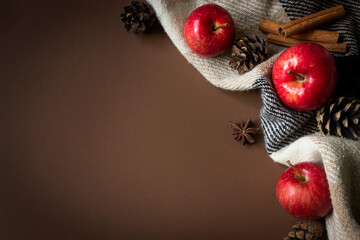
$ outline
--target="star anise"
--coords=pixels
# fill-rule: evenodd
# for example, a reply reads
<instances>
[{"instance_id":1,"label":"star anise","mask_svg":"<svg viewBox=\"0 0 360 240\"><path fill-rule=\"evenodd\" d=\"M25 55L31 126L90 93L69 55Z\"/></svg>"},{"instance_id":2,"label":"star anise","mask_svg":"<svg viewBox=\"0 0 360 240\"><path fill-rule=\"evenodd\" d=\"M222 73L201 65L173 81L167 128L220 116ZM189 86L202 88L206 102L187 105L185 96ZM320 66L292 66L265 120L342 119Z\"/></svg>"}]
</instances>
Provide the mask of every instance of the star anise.
<instances>
[{"instance_id":1,"label":"star anise","mask_svg":"<svg viewBox=\"0 0 360 240\"><path fill-rule=\"evenodd\" d=\"M255 142L255 141L252 136L254 134L259 133L257 132L261 129L259 128L251 127L252 123L251 119L248 119L244 125L244 122L242 121L238 124L236 124L231 121L230 122L230 126L233 130L234 139L241 141L242 139L242 143L243 145L247 144L251 144Z\"/></svg>"}]
</instances>

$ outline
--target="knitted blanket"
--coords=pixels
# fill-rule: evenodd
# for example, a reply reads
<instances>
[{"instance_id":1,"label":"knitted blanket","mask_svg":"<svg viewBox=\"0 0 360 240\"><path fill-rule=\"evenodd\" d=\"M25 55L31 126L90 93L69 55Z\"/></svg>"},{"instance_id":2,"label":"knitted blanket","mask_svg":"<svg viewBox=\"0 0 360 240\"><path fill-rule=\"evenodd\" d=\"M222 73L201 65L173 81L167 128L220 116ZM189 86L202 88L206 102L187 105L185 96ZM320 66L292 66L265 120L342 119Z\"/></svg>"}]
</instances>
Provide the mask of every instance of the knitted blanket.
<instances>
[{"instance_id":1,"label":"knitted blanket","mask_svg":"<svg viewBox=\"0 0 360 240\"><path fill-rule=\"evenodd\" d=\"M288 0L248 0L244 1L226 0L147 0L153 7L162 26L174 44L185 58L213 85L226 90L241 91L252 89L261 89L263 104L260 114L262 128L264 133L266 148L271 158L275 161L284 164L287 160L291 160L293 164L304 161L317 163L322 165L326 172L329 185L333 209L326 217L326 223L327 233L330 240L341 239L360 240L360 142L337 137L325 136L318 132L315 116L316 111L303 112L295 111L284 107L277 97L271 83L271 72L273 64L278 56L285 48L269 44L270 58L247 73L240 75L229 67L230 51L226 52L218 57L210 58L201 57L192 52L186 43L183 34L183 27L187 17L195 8L208 3L216 3L229 11L235 21L237 37L255 34L265 39L265 35L258 30L259 19L263 18L280 22L286 22L342 3L347 13L345 17L329 24L325 25L322 29L340 32L341 41L347 43L349 49L346 54L334 54L337 62L339 77L338 89L354 93L358 88L359 73L356 72L356 66L360 66L359 58L360 24L360 3L355 0L338 1L334 0L306 0L302 1Z\"/></svg>"}]
</instances>

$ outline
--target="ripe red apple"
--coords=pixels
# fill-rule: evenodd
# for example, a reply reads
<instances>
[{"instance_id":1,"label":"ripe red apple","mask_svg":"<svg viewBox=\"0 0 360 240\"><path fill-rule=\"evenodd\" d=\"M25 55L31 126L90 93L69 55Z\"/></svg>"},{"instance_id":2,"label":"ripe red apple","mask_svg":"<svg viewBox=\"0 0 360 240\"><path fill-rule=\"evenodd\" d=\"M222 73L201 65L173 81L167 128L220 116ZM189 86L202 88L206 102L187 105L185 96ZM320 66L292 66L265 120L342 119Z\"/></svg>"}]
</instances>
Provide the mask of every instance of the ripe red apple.
<instances>
[{"instance_id":1,"label":"ripe red apple","mask_svg":"<svg viewBox=\"0 0 360 240\"><path fill-rule=\"evenodd\" d=\"M184 32L186 42L193 51L199 55L207 57L211 57L216 56L226 51L233 43L235 36L235 24L230 14L223 8L215 4L206 4L195 9L188 17L185 23Z\"/></svg>"},{"instance_id":2,"label":"ripe red apple","mask_svg":"<svg viewBox=\"0 0 360 240\"><path fill-rule=\"evenodd\" d=\"M300 43L284 51L277 59L273 67L272 78L274 87L281 101L287 106L293 109L303 111L314 110L325 104L334 92L337 82L337 70L334 58L325 48L315 43Z\"/></svg>"},{"instance_id":3,"label":"ripe red apple","mask_svg":"<svg viewBox=\"0 0 360 240\"><path fill-rule=\"evenodd\" d=\"M291 167L284 172L278 179L276 187L276 195L280 203L287 212L293 216L298 218L312 220L324 217L332 208L328 183L326 178L326 174L323 168L315 163L308 162L299 163L293 166L288 160L288 163Z\"/></svg>"}]
</instances>

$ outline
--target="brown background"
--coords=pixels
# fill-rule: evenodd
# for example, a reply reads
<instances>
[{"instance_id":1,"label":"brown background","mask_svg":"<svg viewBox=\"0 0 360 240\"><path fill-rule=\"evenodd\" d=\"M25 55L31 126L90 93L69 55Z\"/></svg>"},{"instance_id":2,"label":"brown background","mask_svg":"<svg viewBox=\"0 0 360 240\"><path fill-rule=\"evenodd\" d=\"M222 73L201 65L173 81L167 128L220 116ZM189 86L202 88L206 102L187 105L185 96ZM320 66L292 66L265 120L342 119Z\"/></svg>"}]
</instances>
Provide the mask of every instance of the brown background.
<instances>
[{"instance_id":1,"label":"brown background","mask_svg":"<svg viewBox=\"0 0 360 240\"><path fill-rule=\"evenodd\" d=\"M259 92L231 92L218 89L205 80L181 55L160 27L148 34L135 35L127 33L120 22L119 16L126 1L26 1L4 0L0 2L1 89L0 98L1 159L0 164L0 238L9 240L32 239L199 239L216 240L245 239L282 239L296 220L287 214L278 203L275 194L276 180L285 167L273 162L266 153L262 134L258 136L256 145L244 146L233 140L228 122L253 118L258 126L261 103Z\"/></svg>"}]
</instances>

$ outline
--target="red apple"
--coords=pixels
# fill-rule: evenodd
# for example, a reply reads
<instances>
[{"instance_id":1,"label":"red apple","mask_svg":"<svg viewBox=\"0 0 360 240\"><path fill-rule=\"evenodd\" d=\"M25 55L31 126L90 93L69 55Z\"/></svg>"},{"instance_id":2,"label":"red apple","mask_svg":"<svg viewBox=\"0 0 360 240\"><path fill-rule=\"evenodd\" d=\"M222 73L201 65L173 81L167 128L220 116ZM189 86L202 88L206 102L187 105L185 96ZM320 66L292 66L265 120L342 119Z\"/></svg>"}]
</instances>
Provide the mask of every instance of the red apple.
<instances>
[{"instance_id":1,"label":"red apple","mask_svg":"<svg viewBox=\"0 0 360 240\"><path fill-rule=\"evenodd\" d=\"M337 70L335 60L331 53L327 51L324 47L314 43L300 43L284 51L277 59L273 67L272 78L274 87L280 100L287 106L293 109L303 111L314 110L325 104L334 92L337 82Z\"/></svg>"},{"instance_id":2,"label":"red apple","mask_svg":"<svg viewBox=\"0 0 360 240\"><path fill-rule=\"evenodd\" d=\"M299 163L294 166L288 161L288 163L291 167L284 172L278 179L276 187L276 195L280 203L287 212L293 216L298 218L312 220L324 217L332 208L328 183L326 178L326 174L323 168L316 164L308 162Z\"/></svg>"},{"instance_id":3,"label":"red apple","mask_svg":"<svg viewBox=\"0 0 360 240\"><path fill-rule=\"evenodd\" d=\"M185 23L184 32L186 42L193 51L199 55L207 57L211 57L216 56L226 51L233 43L235 36L235 24L230 14L223 8L215 4L207 4L195 9L188 17Z\"/></svg>"}]
</instances>

